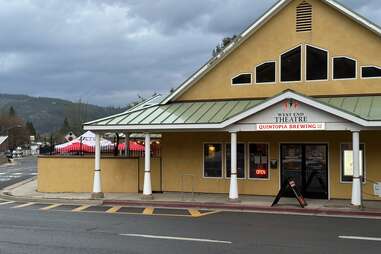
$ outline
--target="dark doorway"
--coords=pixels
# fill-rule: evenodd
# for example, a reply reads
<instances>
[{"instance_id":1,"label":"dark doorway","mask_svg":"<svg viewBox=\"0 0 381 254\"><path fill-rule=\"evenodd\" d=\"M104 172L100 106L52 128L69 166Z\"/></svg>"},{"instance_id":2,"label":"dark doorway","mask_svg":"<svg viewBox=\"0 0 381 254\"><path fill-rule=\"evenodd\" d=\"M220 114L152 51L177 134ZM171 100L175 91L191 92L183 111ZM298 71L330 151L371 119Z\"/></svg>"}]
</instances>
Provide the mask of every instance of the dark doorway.
<instances>
[{"instance_id":1,"label":"dark doorway","mask_svg":"<svg viewBox=\"0 0 381 254\"><path fill-rule=\"evenodd\" d=\"M305 198L309 198L324 199L328 199L328 146L325 144L281 144L281 182L283 182L290 177L294 178L296 183ZM291 192L286 194L291 196Z\"/></svg>"}]
</instances>

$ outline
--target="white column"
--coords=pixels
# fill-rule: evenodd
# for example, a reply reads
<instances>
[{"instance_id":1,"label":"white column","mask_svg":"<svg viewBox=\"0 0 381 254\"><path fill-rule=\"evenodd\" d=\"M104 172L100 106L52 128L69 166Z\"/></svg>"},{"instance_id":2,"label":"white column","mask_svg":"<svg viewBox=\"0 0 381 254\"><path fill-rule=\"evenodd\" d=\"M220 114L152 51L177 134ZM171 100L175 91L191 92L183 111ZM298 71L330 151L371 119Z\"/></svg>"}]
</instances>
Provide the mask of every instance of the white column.
<instances>
[{"instance_id":1,"label":"white column","mask_svg":"<svg viewBox=\"0 0 381 254\"><path fill-rule=\"evenodd\" d=\"M231 150L230 148L231 154L231 170L230 185L229 196L229 200L234 201L238 201L238 191L237 172L237 133L235 132L231 132Z\"/></svg>"},{"instance_id":2,"label":"white column","mask_svg":"<svg viewBox=\"0 0 381 254\"><path fill-rule=\"evenodd\" d=\"M101 189L101 170L100 166L101 154L100 139L100 135L98 132L96 135L95 160L95 167L94 171L93 188L92 198L103 198L104 196Z\"/></svg>"},{"instance_id":3,"label":"white column","mask_svg":"<svg viewBox=\"0 0 381 254\"><path fill-rule=\"evenodd\" d=\"M125 133L125 154L124 154L126 158L128 156L128 152L129 140L129 133Z\"/></svg>"},{"instance_id":4,"label":"white column","mask_svg":"<svg viewBox=\"0 0 381 254\"><path fill-rule=\"evenodd\" d=\"M351 204L355 206L361 206L362 204L362 189L361 191L362 185L362 180L360 174L360 162L359 158L360 154L360 146L359 135L359 131L353 131L352 134L352 139L353 161L353 176L352 189L352 193Z\"/></svg>"},{"instance_id":5,"label":"white column","mask_svg":"<svg viewBox=\"0 0 381 254\"><path fill-rule=\"evenodd\" d=\"M145 136L145 162L144 179L143 194L143 198L152 198L152 194L151 177L150 157L150 134L146 133Z\"/></svg>"}]
</instances>

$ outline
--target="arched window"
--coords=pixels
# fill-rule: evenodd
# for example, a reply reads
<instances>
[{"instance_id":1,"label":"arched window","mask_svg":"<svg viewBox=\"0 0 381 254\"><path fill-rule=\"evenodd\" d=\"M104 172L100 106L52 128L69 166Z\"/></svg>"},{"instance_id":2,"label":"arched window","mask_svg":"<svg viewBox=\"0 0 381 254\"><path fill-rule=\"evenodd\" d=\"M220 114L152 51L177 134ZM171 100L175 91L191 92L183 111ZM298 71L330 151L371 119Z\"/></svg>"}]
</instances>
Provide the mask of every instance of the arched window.
<instances>
[{"instance_id":1,"label":"arched window","mask_svg":"<svg viewBox=\"0 0 381 254\"><path fill-rule=\"evenodd\" d=\"M372 66L366 66L362 67L362 78L374 78L381 77L381 69L380 67Z\"/></svg>"},{"instance_id":2,"label":"arched window","mask_svg":"<svg viewBox=\"0 0 381 254\"><path fill-rule=\"evenodd\" d=\"M256 72L255 76L256 80L256 83L271 83L275 82L275 62L266 62L256 67Z\"/></svg>"},{"instance_id":3,"label":"arched window","mask_svg":"<svg viewBox=\"0 0 381 254\"><path fill-rule=\"evenodd\" d=\"M301 81L301 46L299 46L281 55L281 82Z\"/></svg>"},{"instance_id":4,"label":"arched window","mask_svg":"<svg viewBox=\"0 0 381 254\"><path fill-rule=\"evenodd\" d=\"M328 78L328 51L324 50L314 47L307 45L306 48L306 80L311 80L309 81L318 80L327 80Z\"/></svg>"},{"instance_id":5,"label":"arched window","mask_svg":"<svg viewBox=\"0 0 381 254\"><path fill-rule=\"evenodd\" d=\"M232 85L240 85L251 84L252 82L252 74L250 73L242 73L232 78Z\"/></svg>"},{"instance_id":6,"label":"arched window","mask_svg":"<svg viewBox=\"0 0 381 254\"><path fill-rule=\"evenodd\" d=\"M347 57L337 57L333 58L333 79L352 79L356 78L356 60L351 59Z\"/></svg>"}]
</instances>

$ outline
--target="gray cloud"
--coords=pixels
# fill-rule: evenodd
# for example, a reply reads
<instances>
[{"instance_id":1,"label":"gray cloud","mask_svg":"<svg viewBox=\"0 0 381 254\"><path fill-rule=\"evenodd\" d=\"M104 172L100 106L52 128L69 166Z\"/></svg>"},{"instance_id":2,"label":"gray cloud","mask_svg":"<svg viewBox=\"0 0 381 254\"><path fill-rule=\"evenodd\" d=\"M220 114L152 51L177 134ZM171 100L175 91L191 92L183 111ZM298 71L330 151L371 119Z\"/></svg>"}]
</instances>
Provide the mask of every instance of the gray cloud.
<instances>
[{"instance_id":1,"label":"gray cloud","mask_svg":"<svg viewBox=\"0 0 381 254\"><path fill-rule=\"evenodd\" d=\"M189 1L181 0L67 0L63 1L57 0L42 1L36 0L20 0L16 1L0 0L0 32L2 36L0 43L0 93L19 93L40 96L50 96L76 100L81 99L93 103L104 105L124 105L136 98L138 94L148 96L154 92L165 92L178 85L210 57L212 48L225 36L237 34L261 15L276 0L195 0ZM375 0L342 0L341 2L377 23L381 24L381 3Z\"/></svg>"}]
</instances>

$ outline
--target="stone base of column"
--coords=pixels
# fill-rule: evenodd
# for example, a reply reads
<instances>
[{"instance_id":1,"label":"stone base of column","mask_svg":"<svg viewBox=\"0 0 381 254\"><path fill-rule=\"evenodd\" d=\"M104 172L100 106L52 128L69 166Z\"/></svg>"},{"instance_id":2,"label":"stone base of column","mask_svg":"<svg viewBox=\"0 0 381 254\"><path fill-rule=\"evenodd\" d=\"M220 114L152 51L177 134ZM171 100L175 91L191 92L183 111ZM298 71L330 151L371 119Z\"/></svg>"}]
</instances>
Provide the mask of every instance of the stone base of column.
<instances>
[{"instance_id":1,"label":"stone base of column","mask_svg":"<svg viewBox=\"0 0 381 254\"><path fill-rule=\"evenodd\" d=\"M228 202L233 203L239 203L242 201L238 198L234 199L228 198Z\"/></svg>"},{"instance_id":2,"label":"stone base of column","mask_svg":"<svg viewBox=\"0 0 381 254\"><path fill-rule=\"evenodd\" d=\"M104 198L104 193L103 192L100 192L96 193L92 193L91 195L91 199L100 199Z\"/></svg>"},{"instance_id":3,"label":"stone base of column","mask_svg":"<svg viewBox=\"0 0 381 254\"><path fill-rule=\"evenodd\" d=\"M153 200L154 199L152 194L148 195L143 195L141 199L144 200Z\"/></svg>"}]
</instances>

